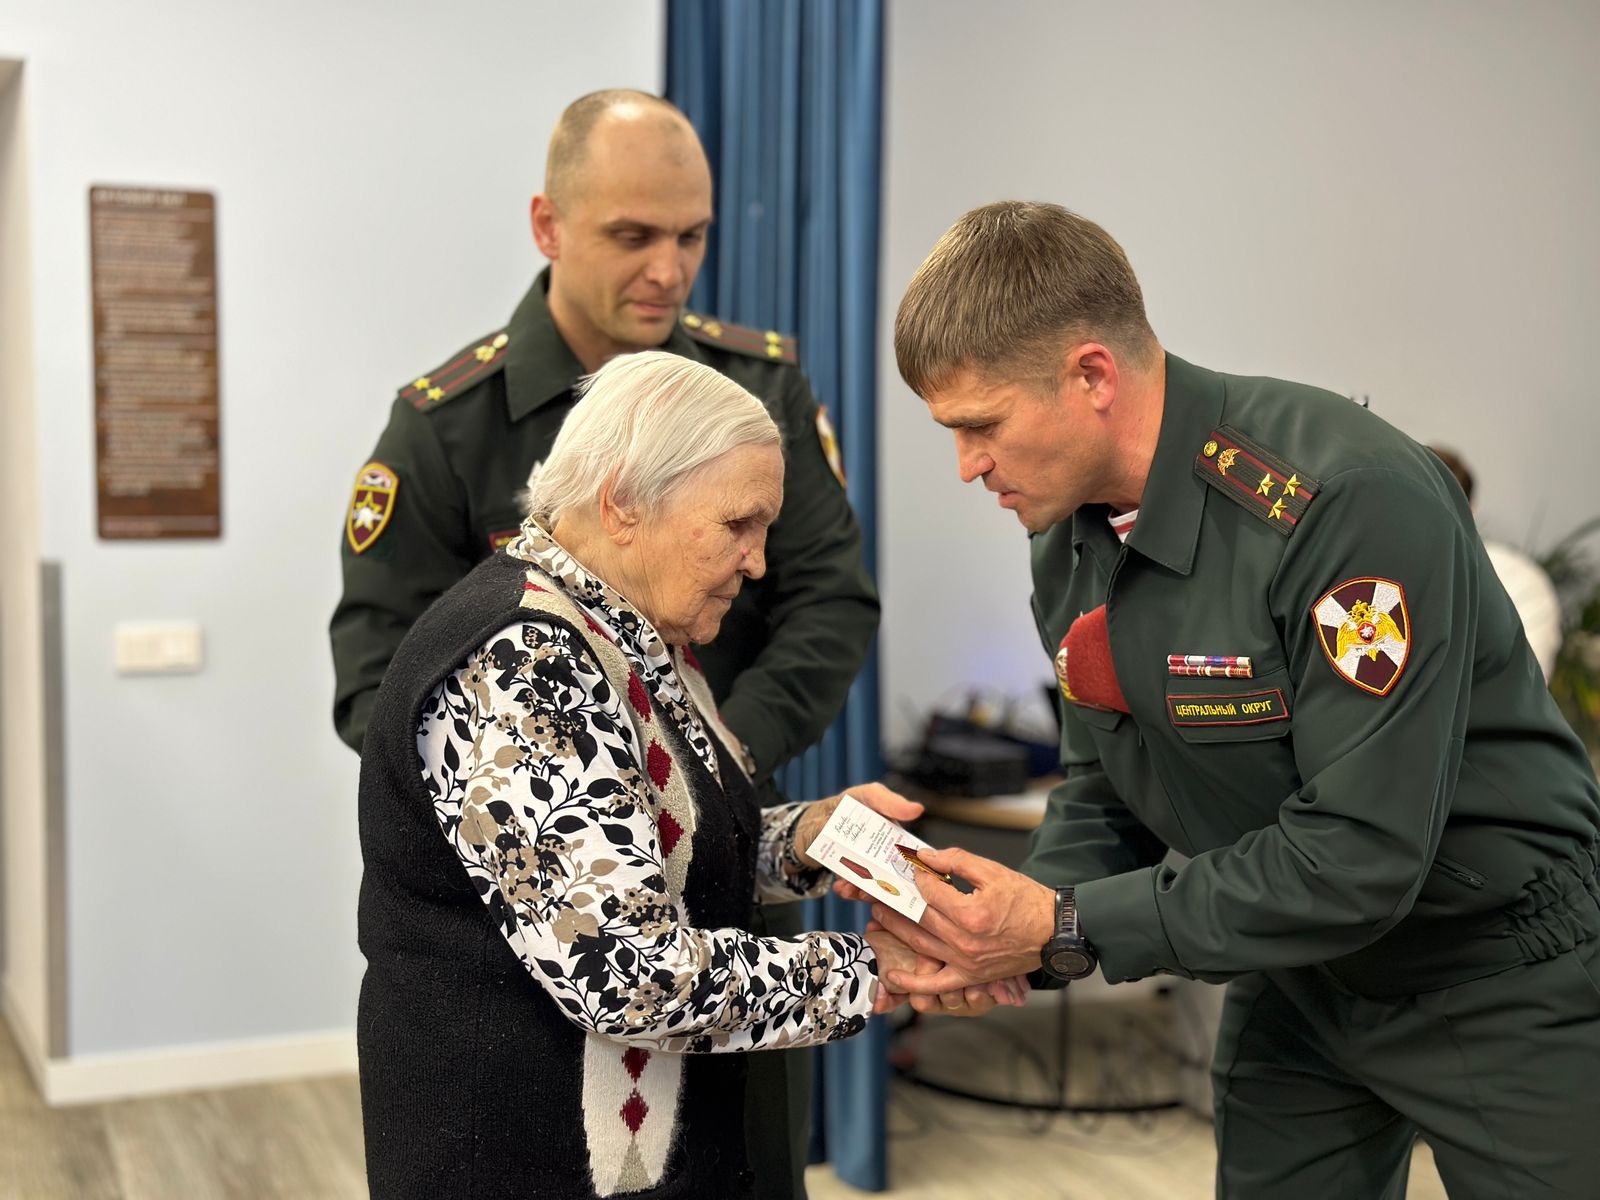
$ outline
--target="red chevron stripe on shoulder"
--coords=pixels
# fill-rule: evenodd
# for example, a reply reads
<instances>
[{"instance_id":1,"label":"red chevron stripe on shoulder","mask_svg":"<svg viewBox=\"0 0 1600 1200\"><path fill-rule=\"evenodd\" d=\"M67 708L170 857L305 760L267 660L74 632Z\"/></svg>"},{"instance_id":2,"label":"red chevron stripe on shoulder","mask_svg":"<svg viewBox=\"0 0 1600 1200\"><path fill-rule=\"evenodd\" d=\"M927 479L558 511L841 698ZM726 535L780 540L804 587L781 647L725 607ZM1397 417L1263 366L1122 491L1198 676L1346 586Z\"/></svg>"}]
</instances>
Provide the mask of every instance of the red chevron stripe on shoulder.
<instances>
[{"instance_id":1,"label":"red chevron stripe on shoulder","mask_svg":"<svg viewBox=\"0 0 1600 1200\"><path fill-rule=\"evenodd\" d=\"M509 339L507 331L503 329L472 343L438 367L417 377L413 381L399 389L399 396L419 410L428 410L447 401L467 386L488 376L503 366Z\"/></svg>"},{"instance_id":2,"label":"red chevron stripe on shoulder","mask_svg":"<svg viewBox=\"0 0 1600 1200\"><path fill-rule=\"evenodd\" d=\"M1209 435L1194 459L1194 471L1205 481L1287 537L1291 535L1322 486L1319 482L1245 436L1233 426L1223 425Z\"/></svg>"}]
</instances>

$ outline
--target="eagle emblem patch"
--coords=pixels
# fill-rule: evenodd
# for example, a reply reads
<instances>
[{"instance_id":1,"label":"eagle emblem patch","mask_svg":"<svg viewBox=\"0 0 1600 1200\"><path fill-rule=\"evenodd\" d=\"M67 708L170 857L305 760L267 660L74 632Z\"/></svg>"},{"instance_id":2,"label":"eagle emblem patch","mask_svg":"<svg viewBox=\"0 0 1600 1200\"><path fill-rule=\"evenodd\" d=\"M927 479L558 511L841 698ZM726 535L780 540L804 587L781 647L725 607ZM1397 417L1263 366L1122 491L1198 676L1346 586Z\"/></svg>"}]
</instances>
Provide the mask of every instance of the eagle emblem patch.
<instances>
[{"instance_id":1,"label":"eagle emblem patch","mask_svg":"<svg viewBox=\"0 0 1600 1200\"><path fill-rule=\"evenodd\" d=\"M374 461L365 465L358 474L347 515L346 532L348 542L355 554L361 554L375 542L390 520L399 483L397 475L383 463Z\"/></svg>"},{"instance_id":2,"label":"eagle emblem patch","mask_svg":"<svg viewBox=\"0 0 1600 1200\"><path fill-rule=\"evenodd\" d=\"M1315 605L1312 613L1323 649L1334 669L1349 682L1373 695L1386 696L1400 679L1408 657L1411 632L1403 588L1394 581L1378 578L1361 578L1342 583L1325 594Z\"/></svg>"}]
</instances>

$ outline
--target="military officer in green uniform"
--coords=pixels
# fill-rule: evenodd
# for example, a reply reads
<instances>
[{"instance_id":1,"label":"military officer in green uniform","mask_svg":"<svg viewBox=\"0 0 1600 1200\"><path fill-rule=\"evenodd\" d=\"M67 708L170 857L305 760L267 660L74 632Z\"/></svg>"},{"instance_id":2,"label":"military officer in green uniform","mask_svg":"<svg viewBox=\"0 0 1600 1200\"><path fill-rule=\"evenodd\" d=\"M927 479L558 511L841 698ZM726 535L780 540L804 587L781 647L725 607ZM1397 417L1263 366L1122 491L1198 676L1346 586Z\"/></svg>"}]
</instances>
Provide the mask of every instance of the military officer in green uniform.
<instances>
[{"instance_id":1,"label":"military officer in green uniform","mask_svg":"<svg viewBox=\"0 0 1600 1200\"><path fill-rule=\"evenodd\" d=\"M1061 684L1063 772L1021 874L957 849L924 857L976 885L971 896L921 877L931 909L920 928L882 910L877 919L946 969L890 985L961 1007L963 986L1033 968L1044 983L1100 971L1113 983L1162 974L1230 983L1214 1066L1219 1196L1341 1200L1403 1196L1412 1138L1426 1137L1452 1197L1600 1197L1600 889L1595 878L1600 806L1592 764L1553 704L1511 604L1488 564L1463 492L1432 453L1343 397L1279 380L1215 374L1164 352L1146 321L1140 287L1119 246L1099 227L1054 205L1006 202L970 212L937 245L903 297L895 332L900 369L936 421L954 431L963 480L981 480L1031 533L1034 617Z\"/></svg>"},{"instance_id":2,"label":"military officer in green uniform","mask_svg":"<svg viewBox=\"0 0 1600 1200\"><path fill-rule=\"evenodd\" d=\"M330 625L337 681L333 720L342 739L359 752L378 684L402 636L430 603L515 533L524 515L520 495L574 402L574 382L614 355L658 347L710 364L765 401L784 436L786 467L782 512L768 535L766 577L742 589L714 642L698 651L728 726L747 744L759 781L818 739L839 710L869 648L878 618L878 599L862 563L860 530L847 501L832 431L798 367L794 339L682 311L704 253L712 206L710 170L694 130L673 105L642 93L617 90L588 95L566 109L551 139L544 192L531 201L534 241L549 260L504 329L491 331L402 386L371 458L358 472L342 533L343 593ZM806 1051L751 1055L749 1146L762 1196L803 1196L808 1082ZM779 913L769 910L772 932L779 932Z\"/></svg>"}]
</instances>

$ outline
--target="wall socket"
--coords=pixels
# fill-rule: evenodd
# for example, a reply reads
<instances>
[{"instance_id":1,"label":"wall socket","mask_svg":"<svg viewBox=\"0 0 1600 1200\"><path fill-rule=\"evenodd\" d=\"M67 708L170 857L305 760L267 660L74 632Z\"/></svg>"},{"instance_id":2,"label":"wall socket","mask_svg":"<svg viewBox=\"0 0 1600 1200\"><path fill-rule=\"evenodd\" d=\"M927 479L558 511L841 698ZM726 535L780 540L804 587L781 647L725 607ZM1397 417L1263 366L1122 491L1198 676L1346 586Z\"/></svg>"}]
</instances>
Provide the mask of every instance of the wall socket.
<instances>
[{"instance_id":1,"label":"wall socket","mask_svg":"<svg viewBox=\"0 0 1600 1200\"><path fill-rule=\"evenodd\" d=\"M114 663L117 674L165 674L198 672L203 666L202 628L196 622L165 622L161 623L118 623L114 630Z\"/></svg>"}]
</instances>

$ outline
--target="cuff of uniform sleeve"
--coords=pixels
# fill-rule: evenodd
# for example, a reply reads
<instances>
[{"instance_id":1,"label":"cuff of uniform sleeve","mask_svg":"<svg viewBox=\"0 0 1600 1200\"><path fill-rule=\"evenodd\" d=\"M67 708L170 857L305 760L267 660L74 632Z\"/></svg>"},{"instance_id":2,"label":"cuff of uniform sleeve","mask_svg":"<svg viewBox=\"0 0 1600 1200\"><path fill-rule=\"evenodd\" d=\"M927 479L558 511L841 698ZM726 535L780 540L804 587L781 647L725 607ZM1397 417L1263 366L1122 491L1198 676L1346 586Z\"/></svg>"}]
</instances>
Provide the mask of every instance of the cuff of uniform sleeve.
<instances>
[{"instance_id":1,"label":"cuff of uniform sleeve","mask_svg":"<svg viewBox=\"0 0 1600 1200\"><path fill-rule=\"evenodd\" d=\"M1081 929L1098 956L1105 979L1113 983L1138 980L1157 973L1193 977L1180 964L1164 930L1155 890L1156 869L1150 868L1083 883L1074 889Z\"/></svg>"},{"instance_id":2,"label":"cuff of uniform sleeve","mask_svg":"<svg viewBox=\"0 0 1600 1200\"><path fill-rule=\"evenodd\" d=\"M730 731L744 743L756 766L754 781L758 783L769 777L777 765L776 759L781 749L779 735L753 713L748 711L737 697L731 697L719 707L720 718Z\"/></svg>"}]
</instances>

